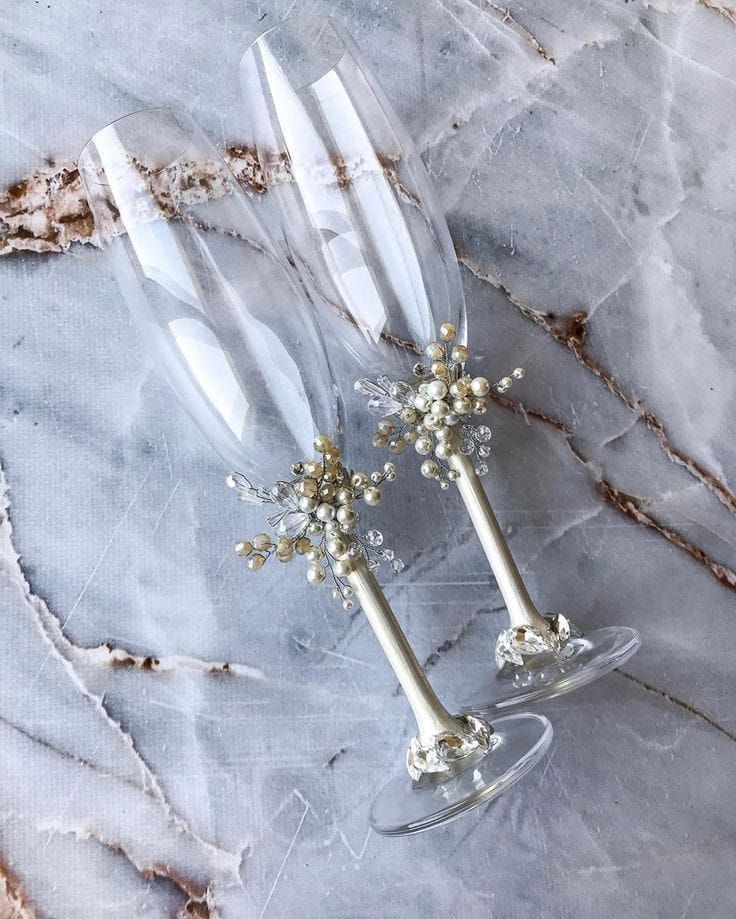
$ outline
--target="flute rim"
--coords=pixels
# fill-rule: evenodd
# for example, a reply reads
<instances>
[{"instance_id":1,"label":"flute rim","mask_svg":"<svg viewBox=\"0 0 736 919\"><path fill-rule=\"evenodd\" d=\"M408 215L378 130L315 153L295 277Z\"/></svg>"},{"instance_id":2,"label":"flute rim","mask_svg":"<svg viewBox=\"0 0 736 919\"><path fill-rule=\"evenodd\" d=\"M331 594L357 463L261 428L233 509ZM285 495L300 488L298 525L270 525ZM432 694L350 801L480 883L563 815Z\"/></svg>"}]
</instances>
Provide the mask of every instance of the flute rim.
<instances>
[{"instance_id":1,"label":"flute rim","mask_svg":"<svg viewBox=\"0 0 736 919\"><path fill-rule=\"evenodd\" d=\"M123 122L145 114L151 114L163 112L171 113L179 117L184 117L190 124L190 139L199 129L197 123L188 111L172 106L166 105L157 105L138 109L124 114L107 123L92 134L80 150L76 160L76 165L78 170L86 151L94 146L96 139L105 132ZM152 171L157 175L177 161L182 158L187 149L185 146L178 155L159 168ZM102 182L89 176L89 180L101 187L110 187L109 182Z\"/></svg>"},{"instance_id":2,"label":"flute rim","mask_svg":"<svg viewBox=\"0 0 736 919\"><path fill-rule=\"evenodd\" d=\"M315 11L304 13L298 13L290 15L261 33L254 39L247 44L239 62L239 68L242 68L243 62L252 50L262 45L267 37L278 31L284 30L297 23L315 20L331 28L341 44L340 52L335 61L320 76L334 69L347 52L354 57L354 53L349 43L349 33L343 29L339 21L333 15L319 16ZM298 92L315 83L318 78L307 81L307 82L297 87Z\"/></svg>"}]
</instances>

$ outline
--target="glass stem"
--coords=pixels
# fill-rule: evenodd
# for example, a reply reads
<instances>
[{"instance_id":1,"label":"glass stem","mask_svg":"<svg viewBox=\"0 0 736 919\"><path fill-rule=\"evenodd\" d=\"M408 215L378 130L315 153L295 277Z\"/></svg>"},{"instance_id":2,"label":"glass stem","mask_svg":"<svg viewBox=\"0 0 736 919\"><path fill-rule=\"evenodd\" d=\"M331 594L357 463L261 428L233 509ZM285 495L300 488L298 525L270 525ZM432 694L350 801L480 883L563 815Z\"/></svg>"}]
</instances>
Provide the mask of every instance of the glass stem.
<instances>
[{"instance_id":1,"label":"glass stem","mask_svg":"<svg viewBox=\"0 0 736 919\"><path fill-rule=\"evenodd\" d=\"M430 684L395 616L381 588L362 557L354 560L353 570L346 578L350 584L406 696L417 722L419 740L425 745L430 745L434 737L443 732L461 733L465 731L443 706Z\"/></svg>"},{"instance_id":2,"label":"glass stem","mask_svg":"<svg viewBox=\"0 0 736 919\"><path fill-rule=\"evenodd\" d=\"M482 484L469 457L462 454L456 449L447 461L449 467L458 473L456 484L488 560L505 603L512 627L530 626L545 633L549 625L538 611L528 592L506 542Z\"/></svg>"}]
</instances>

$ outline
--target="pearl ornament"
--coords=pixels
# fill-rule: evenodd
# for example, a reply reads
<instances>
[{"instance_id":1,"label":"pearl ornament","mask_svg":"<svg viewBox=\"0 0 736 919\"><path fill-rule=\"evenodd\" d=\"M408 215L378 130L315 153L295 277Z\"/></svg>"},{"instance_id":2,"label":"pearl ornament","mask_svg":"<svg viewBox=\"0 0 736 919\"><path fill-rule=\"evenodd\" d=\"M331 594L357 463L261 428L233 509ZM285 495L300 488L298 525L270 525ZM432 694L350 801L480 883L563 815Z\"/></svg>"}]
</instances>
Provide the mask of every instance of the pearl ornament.
<instances>
[{"instance_id":1,"label":"pearl ornament","mask_svg":"<svg viewBox=\"0 0 736 919\"><path fill-rule=\"evenodd\" d=\"M470 387L474 396L481 397L486 396L490 390L490 385L488 380L483 377L477 377L472 380Z\"/></svg>"},{"instance_id":2,"label":"pearl ornament","mask_svg":"<svg viewBox=\"0 0 736 919\"><path fill-rule=\"evenodd\" d=\"M254 571L260 570L264 565L266 560L263 555L255 554L250 557L247 562L247 566L249 570Z\"/></svg>"},{"instance_id":3,"label":"pearl ornament","mask_svg":"<svg viewBox=\"0 0 736 919\"><path fill-rule=\"evenodd\" d=\"M380 503L382 496L380 489L375 487L372 487L365 490L363 494L363 499L367 506L376 506Z\"/></svg>"},{"instance_id":4,"label":"pearl ornament","mask_svg":"<svg viewBox=\"0 0 736 919\"><path fill-rule=\"evenodd\" d=\"M428 455L432 450L432 443L431 439L425 436L422 436L417 439L414 445L416 452L422 455Z\"/></svg>"},{"instance_id":5,"label":"pearl ornament","mask_svg":"<svg viewBox=\"0 0 736 919\"><path fill-rule=\"evenodd\" d=\"M307 580L314 585L320 585L325 579L325 569L319 566L311 566L307 571Z\"/></svg>"},{"instance_id":6,"label":"pearl ornament","mask_svg":"<svg viewBox=\"0 0 736 919\"><path fill-rule=\"evenodd\" d=\"M427 478L434 478L440 473L440 469L437 463L433 460L425 460L421 466L421 474Z\"/></svg>"},{"instance_id":7,"label":"pearl ornament","mask_svg":"<svg viewBox=\"0 0 736 919\"><path fill-rule=\"evenodd\" d=\"M346 553L348 548L347 540L342 535L336 535L329 538L326 544L328 552L333 556L339 557Z\"/></svg>"},{"instance_id":8,"label":"pearl ornament","mask_svg":"<svg viewBox=\"0 0 736 919\"><path fill-rule=\"evenodd\" d=\"M336 494L336 499L339 504L344 505L351 504L355 497L353 489L346 486L339 489Z\"/></svg>"},{"instance_id":9,"label":"pearl ornament","mask_svg":"<svg viewBox=\"0 0 736 919\"><path fill-rule=\"evenodd\" d=\"M443 345L438 342L432 342L427 347L425 352L433 361L440 360L444 357L445 351Z\"/></svg>"},{"instance_id":10,"label":"pearl ornament","mask_svg":"<svg viewBox=\"0 0 736 919\"><path fill-rule=\"evenodd\" d=\"M444 442L436 445L434 452L436 456L440 459L445 460L449 459L453 454L453 449L450 444Z\"/></svg>"},{"instance_id":11,"label":"pearl ornament","mask_svg":"<svg viewBox=\"0 0 736 919\"><path fill-rule=\"evenodd\" d=\"M440 329L440 336L443 341L452 341L456 337L457 331L455 326L452 323L446 322L441 324Z\"/></svg>"},{"instance_id":12,"label":"pearl ornament","mask_svg":"<svg viewBox=\"0 0 736 919\"><path fill-rule=\"evenodd\" d=\"M316 508L316 516L324 522L332 520L335 516L335 509L331 504L323 503Z\"/></svg>"},{"instance_id":13,"label":"pearl ornament","mask_svg":"<svg viewBox=\"0 0 736 919\"><path fill-rule=\"evenodd\" d=\"M447 395L448 389L447 385L442 380L433 380L427 387L427 395L433 400L441 400Z\"/></svg>"},{"instance_id":14,"label":"pearl ornament","mask_svg":"<svg viewBox=\"0 0 736 919\"><path fill-rule=\"evenodd\" d=\"M340 524L349 526L355 523L357 519L357 512L350 506L341 506L337 511L337 519Z\"/></svg>"},{"instance_id":15,"label":"pearl ornament","mask_svg":"<svg viewBox=\"0 0 736 919\"><path fill-rule=\"evenodd\" d=\"M256 549L262 551L266 551L272 547L272 540L266 533L261 533L256 535L253 541L253 544Z\"/></svg>"},{"instance_id":16,"label":"pearl ornament","mask_svg":"<svg viewBox=\"0 0 736 919\"><path fill-rule=\"evenodd\" d=\"M469 413L472 407L469 399L465 398L456 398L453 403L453 410L459 415L464 415Z\"/></svg>"},{"instance_id":17,"label":"pearl ornament","mask_svg":"<svg viewBox=\"0 0 736 919\"><path fill-rule=\"evenodd\" d=\"M236 543L235 548L235 553L242 557L246 557L250 555L253 550L253 546L251 542L243 540Z\"/></svg>"},{"instance_id":18,"label":"pearl ornament","mask_svg":"<svg viewBox=\"0 0 736 919\"><path fill-rule=\"evenodd\" d=\"M463 345L457 345L452 349L451 358L454 363L463 363L469 359L469 351L467 347Z\"/></svg>"},{"instance_id":19,"label":"pearl ornament","mask_svg":"<svg viewBox=\"0 0 736 919\"><path fill-rule=\"evenodd\" d=\"M339 559L333 563L332 567L334 572L337 577L344 577L350 574L353 570L352 562L348 559Z\"/></svg>"}]
</instances>

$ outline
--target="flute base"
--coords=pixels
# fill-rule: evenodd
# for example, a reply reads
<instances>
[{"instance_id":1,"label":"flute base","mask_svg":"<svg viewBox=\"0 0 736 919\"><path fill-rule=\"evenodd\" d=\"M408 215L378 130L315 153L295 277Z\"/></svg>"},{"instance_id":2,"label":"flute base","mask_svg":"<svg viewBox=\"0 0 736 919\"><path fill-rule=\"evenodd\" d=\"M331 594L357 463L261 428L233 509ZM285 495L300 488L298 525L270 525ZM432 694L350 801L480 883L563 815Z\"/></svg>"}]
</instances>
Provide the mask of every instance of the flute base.
<instances>
[{"instance_id":1,"label":"flute base","mask_svg":"<svg viewBox=\"0 0 736 919\"><path fill-rule=\"evenodd\" d=\"M493 722L493 733L488 751L479 758L473 758L465 770L445 780L427 776L415 782L406 773L388 783L374 800L369 817L372 828L379 834L391 836L409 835L441 826L490 801L529 772L547 751L553 736L552 724L543 716L532 713L518 713L499 718Z\"/></svg>"},{"instance_id":2,"label":"flute base","mask_svg":"<svg viewBox=\"0 0 736 919\"><path fill-rule=\"evenodd\" d=\"M553 698L578 689L596 680L624 663L638 650L641 642L639 634L635 629L627 627L605 627L582 635L571 637L561 651L529 656L521 666L506 664L494 677L489 699L485 704L469 707L472 712L483 716L507 710L515 706Z\"/></svg>"}]
</instances>

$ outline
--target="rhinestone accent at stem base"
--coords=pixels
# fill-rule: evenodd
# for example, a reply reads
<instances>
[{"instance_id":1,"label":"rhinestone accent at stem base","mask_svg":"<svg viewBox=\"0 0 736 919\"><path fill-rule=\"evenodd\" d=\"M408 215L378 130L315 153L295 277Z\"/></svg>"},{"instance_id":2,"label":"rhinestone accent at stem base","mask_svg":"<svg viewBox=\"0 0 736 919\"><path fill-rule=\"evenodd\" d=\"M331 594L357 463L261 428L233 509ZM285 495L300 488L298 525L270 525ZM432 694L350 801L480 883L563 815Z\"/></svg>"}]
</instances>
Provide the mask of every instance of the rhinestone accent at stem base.
<instances>
[{"instance_id":1,"label":"rhinestone accent at stem base","mask_svg":"<svg viewBox=\"0 0 736 919\"><path fill-rule=\"evenodd\" d=\"M558 653L564 649L573 631L578 632L562 614L557 614L545 617L549 625L545 634L530 626L517 626L508 628L501 632L496 642L495 658L498 668L502 669L504 665L523 666L525 658L540 654Z\"/></svg>"},{"instance_id":2,"label":"rhinestone accent at stem base","mask_svg":"<svg viewBox=\"0 0 736 919\"><path fill-rule=\"evenodd\" d=\"M416 736L411 740L407 753L407 769L411 778L416 781L429 774L440 776L444 773L454 774L456 764L476 752L486 752L490 747L493 729L488 723L470 714L455 716L462 729L462 733L444 732L434 737L430 745L424 747Z\"/></svg>"}]
</instances>

